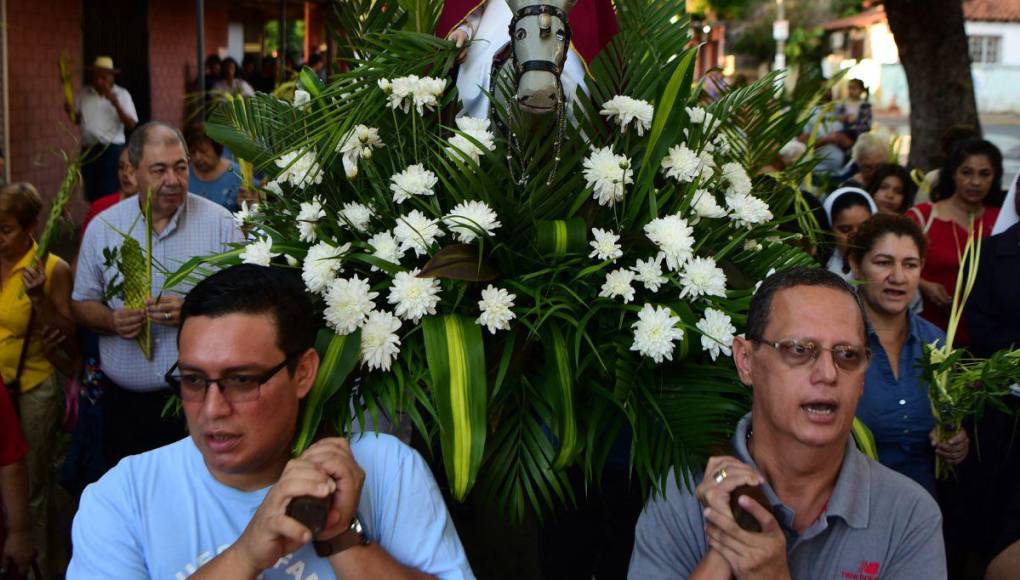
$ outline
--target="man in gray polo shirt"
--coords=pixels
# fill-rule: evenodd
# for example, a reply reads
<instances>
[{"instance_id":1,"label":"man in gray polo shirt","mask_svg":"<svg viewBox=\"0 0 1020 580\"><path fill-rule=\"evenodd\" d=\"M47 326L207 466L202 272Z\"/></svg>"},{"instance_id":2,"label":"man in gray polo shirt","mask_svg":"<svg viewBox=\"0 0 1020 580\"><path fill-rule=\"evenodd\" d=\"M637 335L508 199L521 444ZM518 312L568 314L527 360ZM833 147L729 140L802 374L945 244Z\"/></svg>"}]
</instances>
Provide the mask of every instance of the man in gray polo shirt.
<instances>
[{"instance_id":1,"label":"man in gray polo shirt","mask_svg":"<svg viewBox=\"0 0 1020 580\"><path fill-rule=\"evenodd\" d=\"M105 211L87 229L80 250L71 306L78 322L99 335L100 360L104 373L116 384L104 392L104 447L111 464L128 455L143 452L177 440L184 434L182 417L162 417L162 410L170 394L163 376L177 360L176 336L183 293L190 289L187 285L164 291L164 270L173 271L192 257L218 253L230 249L228 244L244 240L229 212L217 204L188 193L188 157L183 138L176 129L156 121L139 127L128 142L129 160L134 168L139 188L139 195L124 200ZM141 209L152 191L152 299L145 309L126 309L120 296L107 299L105 290L118 276L118 268L105 266L104 249L118 249L123 243L122 231L137 240L143 249L147 246L146 229ZM146 319L152 322L152 360L145 358L136 340Z\"/></svg>"},{"instance_id":2,"label":"man in gray polo shirt","mask_svg":"<svg viewBox=\"0 0 1020 580\"><path fill-rule=\"evenodd\" d=\"M753 389L752 411L740 421L732 440L733 456L711 457L703 473L693 475L692 482L700 482L694 492L679 486L671 473L665 494L649 500L638 521L629 573L631 579L682 578L795 578L806 579L943 578L947 575L939 509L931 496L916 483L864 456L853 444L850 434L868 363L863 309L854 291L839 277L822 269L795 268L773 275L764 282L751 301L746 337L735 338L732 351L741 380ZM730 509L730 493L743 484L760 487L772 508L766 509L745 494L738 504L760 524L760 533L739 527Z\"/></svg>"}]
</instances>

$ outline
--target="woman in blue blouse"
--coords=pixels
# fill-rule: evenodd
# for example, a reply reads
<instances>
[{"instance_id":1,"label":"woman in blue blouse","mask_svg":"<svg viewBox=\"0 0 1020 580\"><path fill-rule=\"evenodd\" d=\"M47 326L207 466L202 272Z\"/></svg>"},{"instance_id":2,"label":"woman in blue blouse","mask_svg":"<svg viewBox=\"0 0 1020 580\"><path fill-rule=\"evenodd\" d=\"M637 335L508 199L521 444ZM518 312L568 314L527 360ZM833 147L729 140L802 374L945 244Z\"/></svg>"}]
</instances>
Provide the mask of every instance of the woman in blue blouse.
<instances>
[{"instance_id":1,"label":"woman in blue blouse","mask_svg":"<svg viewBox=\"0 0 1020 580\"><path fill-rule=\"evenodd\" d=\"M969 441L966 431L962 430L945 443L935 444L933 437L934 423L925 382L917 365L924 344L945 340L943 331L911 312L909 305L918 288L926 247L925 237L915 222L902 216L878 214L864 222L851 241L848 252L855 279L862 282L859 289L868 317L868 342L873 355L866 376L863 395L858 405L857 416L872 430L881 463L911 478L935 495L934 452L957 465L968 455Z\"/></svg>"}]
</instances>

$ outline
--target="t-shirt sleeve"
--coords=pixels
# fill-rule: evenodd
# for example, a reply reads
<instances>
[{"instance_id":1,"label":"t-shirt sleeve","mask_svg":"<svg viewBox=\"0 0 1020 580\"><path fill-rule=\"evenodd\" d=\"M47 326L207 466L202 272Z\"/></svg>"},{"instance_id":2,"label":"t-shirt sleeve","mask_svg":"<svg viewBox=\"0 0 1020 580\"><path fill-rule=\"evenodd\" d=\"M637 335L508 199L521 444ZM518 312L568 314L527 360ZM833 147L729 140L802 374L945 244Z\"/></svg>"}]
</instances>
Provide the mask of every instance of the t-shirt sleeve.
<instances>
[{"instance_id":1,"label":"t-shirt sleeve","mask_svg":"<svg viewBox=\"0 0 1020 580\"><path fill-rule=\"evenodd\" d=\"M946 578L948 574L942 529L942 518L937 505L933 499L927 497L920 501L908 521L908 525L896 546L888 562L881 570L883 578Z\"/></svg>"},{"instance_id":2,"label":"t-shirt sleeve","mask_svg":"<svg viewBox=\"0 0 1020 580\"><path fill-rule=\"evenodd\" d=\"M441 579L474 579L473 574L453 522L431 471L421 456L414 450L389 435L366 434L362 436L356 458L367 474L364 491L372 496L368 499L373 511L365 523L369 537L400 563Z\"/></svg>"},{"instance_id":3,"label":"t-shirt sleeve","mask_svg":"<svg viewBox=\"0 0 1020 580\"><path fill-rule=\"evenodd\" d=\"M0 380L0 468L17 462L24 458L27 452L27 446L20 429L15 410L5 387Z\"/></svg>"},{"instance_id":4,"label":"t-shirt sleeve","mask_svg":"<svg viewBox=\"0 0 1020 580\"><path fill-rule=\"evenodd\" d=\"M107 226L99 221L93 221L86 230L80 248L72 295L72 299L80 301L87 300L102 301L104 281L102 267L101 248L98 247L102 237L99 230Z\"/></svg>"},{"instance_id":5,"label":"t-shirt sleeve","mask_svg":"<svg viewBox=\"0 0 1020 580\"><path fill-rule=\"evenodd\" d=\"M664 494L652 497L645 506L639 518L635 531L634 546L629 565L628 578L634 580L687 578L707 553L707 546L704 534L704 522L700 506L692 493L680 488L671 470ZM692 487L698 479L692 480Z\"/></svg>"},{"instance_id":6,"label":"t-shirt sleeve","mask_svg":"<svg viewBox=\"0 0 1020 580\"><path fill-rule=\"evenodd\" d=\"M109 472L98 482L86 488L72 526L73 555L67 573L68 580L103 578L116 578L121 580L148 579L149 575L144 559L143 550L138 538L138 518L131 508L134 496L128 484L129 475L123 462L118 467Z\"/></svg>"}]
</instances>

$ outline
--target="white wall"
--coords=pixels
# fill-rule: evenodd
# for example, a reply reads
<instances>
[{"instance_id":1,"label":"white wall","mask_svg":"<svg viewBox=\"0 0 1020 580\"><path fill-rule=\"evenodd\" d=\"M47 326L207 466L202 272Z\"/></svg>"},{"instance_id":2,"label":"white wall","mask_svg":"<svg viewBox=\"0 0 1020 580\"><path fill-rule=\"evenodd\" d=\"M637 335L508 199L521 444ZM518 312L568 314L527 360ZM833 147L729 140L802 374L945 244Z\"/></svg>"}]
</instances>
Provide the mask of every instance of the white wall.
<instances>
[{"instance_id":1,"label":"white wall","mask_svg":"<svg viewBox=\"0 0 1020 580\"><path fill-rule=\"evenodd\" d=\"M984 22L969 21L964 23L967 36L1001 36L1000 49L1001 53L999 65L1007 65L1020 66L1020 23Z\"/></svg>"},{"instance_id":2,"label":"white wall","mask_svg":"<svg viewBox=\"0 0 1020 580\"><path fill-rule=\"evenodd\" d=\"M228 51L230 56L239 64L243 61L244 53L244 27L243 23L235 22L228 23Z\"/></svg>"}]
</instances>

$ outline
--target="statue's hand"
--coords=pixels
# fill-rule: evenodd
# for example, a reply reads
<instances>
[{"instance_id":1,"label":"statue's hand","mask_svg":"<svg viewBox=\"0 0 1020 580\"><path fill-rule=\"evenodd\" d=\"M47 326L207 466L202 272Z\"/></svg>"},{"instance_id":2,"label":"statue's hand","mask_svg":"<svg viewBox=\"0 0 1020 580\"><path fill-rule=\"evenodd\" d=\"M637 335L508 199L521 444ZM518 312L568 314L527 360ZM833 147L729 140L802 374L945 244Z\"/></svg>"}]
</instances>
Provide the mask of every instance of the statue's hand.
<instances>
[{"instance_id":1,"label":"statue's hand","mask_svg":"<svg viewBox=\"0 0 1020 580\"><path fill-rule=\"evenodd\" d=\"M456 62L461 63L466 59L467 53L467 47L469 39L468 31L462 27L458 27L449 34L448 39L449 40L453 41L460 50Z\"/></svg>"}]
</instances>

